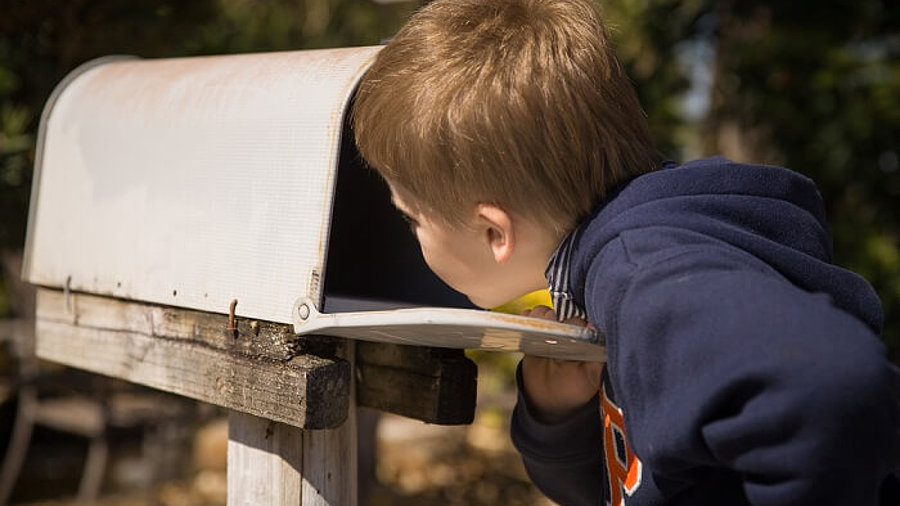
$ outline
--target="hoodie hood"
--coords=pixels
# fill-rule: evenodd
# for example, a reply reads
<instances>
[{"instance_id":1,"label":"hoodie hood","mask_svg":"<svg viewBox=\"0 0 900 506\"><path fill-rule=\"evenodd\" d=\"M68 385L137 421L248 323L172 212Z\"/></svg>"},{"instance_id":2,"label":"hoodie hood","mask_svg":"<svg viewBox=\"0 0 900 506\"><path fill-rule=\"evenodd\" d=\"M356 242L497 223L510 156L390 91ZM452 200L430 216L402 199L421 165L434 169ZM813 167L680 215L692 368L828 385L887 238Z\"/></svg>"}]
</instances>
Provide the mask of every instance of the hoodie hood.
<instances>
[{"instance_id":1,"label":"hoodie hood","mask_svg":"<svg viewBox=\"0 0 900 506\"><path fill-rule=\"evenodd\" d=\"M648 227L669 227L701 234L747 252L770 266L793 284L809 292L828 294L836 306L860 319L876 333L880 333L883 317L880 301L868 282L856 274L832 264L832 246L821 198L813 182L808 178L789 170L770 166L741 164L719 157L679 165L667 163L660 170L640 176L621 188L585 223L573 262L574 293L583 294L587 271L596 255L609 243L625 231Z\"/></svg>"}]
</instances>

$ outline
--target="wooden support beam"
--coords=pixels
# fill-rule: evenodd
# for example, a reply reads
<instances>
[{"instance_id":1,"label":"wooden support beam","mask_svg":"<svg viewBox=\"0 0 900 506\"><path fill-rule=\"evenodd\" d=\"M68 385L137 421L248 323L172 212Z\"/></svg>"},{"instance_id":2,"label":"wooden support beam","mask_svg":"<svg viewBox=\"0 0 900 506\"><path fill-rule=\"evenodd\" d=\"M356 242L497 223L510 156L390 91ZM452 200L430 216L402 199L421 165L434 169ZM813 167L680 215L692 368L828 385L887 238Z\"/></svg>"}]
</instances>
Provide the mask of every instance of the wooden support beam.
<instances>
[{"instance_id":1,"label":"wooden support beam","mask_svg":"<svg viewBox=\"0 0 900 506\"><path fill-rule=\"evenodd\" d=\"M295 427L232 410L229 414L229 438L227 452L227 505L232 506L263 504L277 506L301 506L303 471L302 430Z\"/></svg>"},{"instance_id":2,"label":"wooden support beam","mask_svg":"<svg viewBox=\"0 0 900 506\"><path fill-rule=\"evenodd\" d=\"M358 499L358 445L356 389L353 383L350 390L351 403L346 421L338 428L320 431L303 431L303 477L301 505L306 506L356 506ZM350 340L342 340L337 355L355 366L357 342Z\"/></svg>"},{"instance_id":3,"label":"wooden support beam","mask_svg":"<svg viewBox=\"0 0 900 506\"><path fill-rule=\"evenodd\" d=\"M357 504L357 424L356 409L352 401L347 418L340 427L328 430L302 430L292 426L234 411L229 414L228 479L227 502L229 506L261 505L288 506L353 506ZM354 342L344 341L337 345L337 355L348 363L354 364ZM355 393L351 387L351 400Z\"/></svg>"},{"instance_id":4,"label":"wooden support beam","mask_svg":"<svg viewBox=\"0 0 900 506\"><path fill-rule=\"evenodd\" d=\"M291 325L237 318L234 331L228 330L228 316L78 293L65 295L62 291L42 288L38 292L37 327L39 337L37 353L44 359L149 386L302 428L333 428L345 419L349 403L350 366L338 356L343 340L321 336L296 338ZM463 424L472 422L475 407L477 368L460 350L411 346L359 341L357 349L357 404L437 424Z\"/></svg>"},{"instance_id":5,"label":"wooden support beam","mask_svg":"<svg viewBox=\"0 0 900 506\"><path fill-rule=\"evenodd\" d=\"M228 316L165 307L76 293L66 295L57 290L39 289L37 302L36 351L39 357L81 369L122 379L302 428L320 429L337 427L346 419L349 407L350 365L340 358L308 354L292 355L295 338L281 326L264 322L241 321L238 332L228 331Z\"/></svg>"},{"instance_id":6,"label":"wooden support beam","mask_svg":"<svg viewBox=\"0 0 900 506\"><path fill-rule=\"evenodd\" d=\"M363 341L358 341L356 354L357 386L357 401L359 405L373 408L432 423L446 425L472 423L474 416L476 397L477 366L465 356L463 350L411 346Z\"/></svg>"}]
</instances>

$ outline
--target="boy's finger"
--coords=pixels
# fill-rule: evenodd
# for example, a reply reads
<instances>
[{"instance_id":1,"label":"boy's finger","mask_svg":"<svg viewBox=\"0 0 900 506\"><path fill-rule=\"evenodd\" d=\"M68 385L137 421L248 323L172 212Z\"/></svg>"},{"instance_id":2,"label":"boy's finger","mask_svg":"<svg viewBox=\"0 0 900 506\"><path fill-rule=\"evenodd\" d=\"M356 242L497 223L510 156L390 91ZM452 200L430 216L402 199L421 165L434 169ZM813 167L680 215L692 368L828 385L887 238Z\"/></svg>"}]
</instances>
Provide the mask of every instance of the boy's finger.
<instances>
[{"instance_id":1,"label":"boy's finger","mask_svg":"<svg viewBox=\"0 0 900 506\"><path fill-rule=\"evenodd\" d=\"M587 321L581 318L576 317L572 317L564 321L564 323L581 327L585 327L588 325Z\"/></svg>"},{"instance_id":2,"label":"boy's finger","mask_svg":"<svg viewBox=\"0 0 900 506\"><path fill-rule=\"evenodd\" d=\"M550 308L546 306L540 305L534 307L530 312L529 316L537 318L546 319L550 319L555 320L555 312Z\"/></svg>"}]
</instances>

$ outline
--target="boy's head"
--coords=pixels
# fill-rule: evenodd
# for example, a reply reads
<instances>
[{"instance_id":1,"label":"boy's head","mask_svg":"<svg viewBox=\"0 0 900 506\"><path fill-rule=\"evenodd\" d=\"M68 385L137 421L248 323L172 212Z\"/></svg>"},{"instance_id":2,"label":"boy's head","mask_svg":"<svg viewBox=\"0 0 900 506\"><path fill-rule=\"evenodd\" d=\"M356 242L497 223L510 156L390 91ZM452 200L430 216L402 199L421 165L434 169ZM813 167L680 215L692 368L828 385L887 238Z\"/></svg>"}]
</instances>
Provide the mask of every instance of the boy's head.
<instances>
[{"instance_id":1,"label":"boy's head","mask_svg":"<svg viewBox=\"0 0 900 506\"><path fill-rule=\"evenodd\" d=\"M627 78L609 46L599 12L589 0L436 0L418 12L380 53L360 84L353 112L353 124L360 153L388 182L399 208L416 219L415 231L429 265L449 284L486 308L543 286L543 270L557 242L623 181L656 168L660 159L651 142L644 114Z\"/></svg>"},{"instance_id":2,"label":"boy's head","mask_svg":"<svg viewBox=\"0 0 900 506\"><path fill-rule=\"evenodd\" d=\"M361 155L393 186L403 187L448 224L460 225L467 209L479 202L492 202L507 210L539 220L560 235L568 231L604 199L608 191L632 176L655 169L660 159L650 140L644 113L627 78L609 46L599 12L590 0L436 0L418 12L381 52L360 85L354 110L354 128Z\"/></svg>"}]
</instances>

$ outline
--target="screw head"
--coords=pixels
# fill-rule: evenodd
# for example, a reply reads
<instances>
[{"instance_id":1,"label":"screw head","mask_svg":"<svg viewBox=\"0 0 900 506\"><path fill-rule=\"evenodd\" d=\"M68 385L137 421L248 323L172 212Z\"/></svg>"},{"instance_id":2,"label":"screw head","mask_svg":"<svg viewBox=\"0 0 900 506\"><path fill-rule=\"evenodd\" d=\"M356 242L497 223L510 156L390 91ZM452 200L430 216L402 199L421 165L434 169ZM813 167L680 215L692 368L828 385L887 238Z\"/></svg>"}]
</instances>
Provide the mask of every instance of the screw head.
<instances>
[{"instance_id":1,"label":"screw head","mask_svg":"<svg viewBox=\"0 0 900 506\"><path fill-rule=\"evenodd\" d=\"M298 315L302 320L306 320L309 316L310 314L310 310L307 304L304 303L299 306L298 307Z\"/></svg>"}]
</instances>

